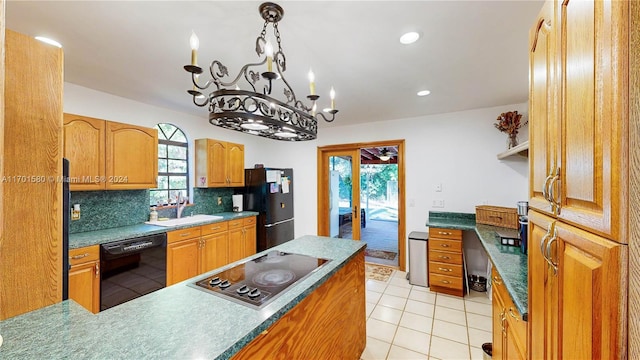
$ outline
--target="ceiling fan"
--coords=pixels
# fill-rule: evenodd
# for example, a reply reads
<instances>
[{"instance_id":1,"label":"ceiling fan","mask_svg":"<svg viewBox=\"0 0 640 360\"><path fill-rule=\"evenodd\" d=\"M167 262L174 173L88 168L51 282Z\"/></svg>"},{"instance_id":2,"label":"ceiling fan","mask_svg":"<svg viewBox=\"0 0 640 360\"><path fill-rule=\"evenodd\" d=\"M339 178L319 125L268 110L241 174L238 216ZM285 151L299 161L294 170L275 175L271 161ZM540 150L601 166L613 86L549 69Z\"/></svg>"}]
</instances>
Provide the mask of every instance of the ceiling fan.
<instances>
[{"instance_id":1,"label":"ceiling fan","mask_svg":"<svg viewBox=\"0 0 640 360\"><path fill-rule=\"evenodd\" d=\"M391 152L385 147L380 151L380 155L378 156L381 161L388 161L396 154Z\"/></svg>"}]
</instances>

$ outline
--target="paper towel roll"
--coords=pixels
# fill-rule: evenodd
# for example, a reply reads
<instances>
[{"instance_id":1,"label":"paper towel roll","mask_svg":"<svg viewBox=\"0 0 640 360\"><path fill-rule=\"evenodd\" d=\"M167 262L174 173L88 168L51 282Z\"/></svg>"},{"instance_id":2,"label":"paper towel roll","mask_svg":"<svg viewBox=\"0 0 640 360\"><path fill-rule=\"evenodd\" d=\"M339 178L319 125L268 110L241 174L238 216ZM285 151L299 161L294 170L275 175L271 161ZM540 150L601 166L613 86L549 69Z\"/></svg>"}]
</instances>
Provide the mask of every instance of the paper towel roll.
<instances>
[{"instance_id":1,"label":"paper towel roll","mask_svg":"<svg viewBox=\"0 0 640 360\"><path fill-rule=\"evenodd\" d=\"M243 211L243 195L232 195L233 211L235 212L239 212Z\"/></svg>"}]
</instances>

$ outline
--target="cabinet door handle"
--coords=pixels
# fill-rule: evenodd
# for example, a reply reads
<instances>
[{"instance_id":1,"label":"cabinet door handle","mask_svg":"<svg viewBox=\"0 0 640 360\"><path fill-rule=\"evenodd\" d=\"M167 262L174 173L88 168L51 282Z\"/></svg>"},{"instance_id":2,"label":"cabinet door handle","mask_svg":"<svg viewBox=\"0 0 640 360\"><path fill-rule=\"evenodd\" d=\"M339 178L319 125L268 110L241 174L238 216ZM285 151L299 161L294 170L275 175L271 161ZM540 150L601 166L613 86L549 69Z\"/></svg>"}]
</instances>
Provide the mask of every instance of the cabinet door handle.
<instances>
[{"instance_id":1,"label":"cabinet door handle","mask_svg":"<svg viewBox=\"0 0 640 360\"><path fill-rule=\"evenodd\" d=\"M550 201L550 200L548 192L548 186L549 182L553 176L552 174L549 174L544 181L542 190L543 196L549 203Z\"/></svg>"},{"instance_id":2,"label":"cabinet door handle","mask_svg":"<svg viewBox=\"0 0 640 360\"><path fill-rule=\"evenodd\" d=\"M447 232L439 231L438 234L443 235L452 235L452 234L451 232Z\"/></svg>"},{"instance_id":3,"label":"cabinet door handle","mask_svg":"<svg viewBox=\"0 0 640 360\"><path fill-rule=\"evenodd\" d=\"M449 260L451 258L448 256L440 256L438 257L445 260Z\"/></svg>"},{"instance_id":4,"label":"cabinet door handle","mask_svg":"<svg viewBox=\"0 0 640 360\"><path fill-rule=\"evenodd\" d=\"M553 232L554 231L553 235L546 245L546 251L545 258L550 266L552 267L554 271L554 275L558 274L557 273L558 267L558 263L554 262L552 258L551 251L551 246L553 242L557 241L557 230L554 226Z\"/></svg>"},{"instance_id":5,"label":"cabinet door handle","mask_svg":"<svg viewBox=\"0 0 640 360\"><path fill-rule=\"evenodd\" d=\"M450 247L450 245L448 244L442 244L439 246L446 248Z\"/></svg>"},{"instance_id":6,"label":"cabinet door handle","mask_svg":"<svg viewBox=\"0 0 640 360\"><path fill-rule=\"evenodd\" d=\"M502 282L500 278L496 275L497 276L493 276L494 283L497 285L502 285Z\"/></svg>"},{"instance_id":7,"label":"cabinet door handle","mask_svg":"<svg viewBox=\"0 0 640 360\"><path fill-rule=\"evenodd\" d=\"M560 215L561 201L556 201L556 196L554 193L555 186L554 185L557 180L559 180L560 174L560 168L557 168L555 173L551 180L549 188L549 192L550 202L552 206L553 213L557 215Z\"/></svg>"},{"instance_id":8,"label":"cabinet door handle","mask_svg":"<svg viewBox=\"0 0 640 360\"><path fill-rule=\"evenodd\" d=\"M506 330L504 324L504 323L506 320L506 313L505 315L506 309L503 308L500 314L501 324L500 322L503 335L506 335Z\"/></svg>"},{"instance_id":9,"label":"cabinet door handle","mask_svg":"<svg viewBox=\"0 0 640 360\"><path fill-rule=\"evenodd\" d=\"M190 233L191 232L187 233L180 234L181 237L185 237L190 235Z\"/></svg>"},{"instance_id":10,"label":"cabinet door handle","mask_svg":"<svg viewBox=\"0 0 640 360\"><path fill-rule=\"evenodd\" d=\"M508 312L511 317L517 321L519 321L519 319L515 314L512 307L510 307Z\"/></svg>"},{"instance_id":11,"label":"cabinet door handle","mask_svg":"<svg viewBox=\"0 0 640 360\"><path fill-rule=\"evenodd\" d=\"M548 262L547 256L546 255L545 248L547 240L551 237L551 233L555 228L555 222L551 222L548 226L547 232L542 238L540 242L540 247L541 255L542 253L544 259Z\"/></svg>"},{"instance_id":12,"label":"cabinet door handle","mask_svg":"<svg viewBox=\"0 0 640 360\"><path fill-rule=\"evenodd\" d=\"M448 268L444 268L440 267L437 269L444 272L452 272L452 269Z\"/></svg>"},{"instance_id":13,"label":"cabinet door handle","mask_svg":"<svg viewBox=\"0 0 640 360\"><path fill-rule=\"evenodd\" d=\"M96 263L95 268L95 274L96 278L99 278L100 272L100 267L99 263Z\"/></svg>"},{"instance_id":14,"label":"cabinet door handle","mask_svg":"<svg viewBox=\"0 0 640 360\"><path fill-rule=\"evenodd\" d=\"M82 254L73 256L70 257L71 260L76 260L84 258L89 256L89 253L84 253L86 254Z\"/></svg>"}]
</instances>

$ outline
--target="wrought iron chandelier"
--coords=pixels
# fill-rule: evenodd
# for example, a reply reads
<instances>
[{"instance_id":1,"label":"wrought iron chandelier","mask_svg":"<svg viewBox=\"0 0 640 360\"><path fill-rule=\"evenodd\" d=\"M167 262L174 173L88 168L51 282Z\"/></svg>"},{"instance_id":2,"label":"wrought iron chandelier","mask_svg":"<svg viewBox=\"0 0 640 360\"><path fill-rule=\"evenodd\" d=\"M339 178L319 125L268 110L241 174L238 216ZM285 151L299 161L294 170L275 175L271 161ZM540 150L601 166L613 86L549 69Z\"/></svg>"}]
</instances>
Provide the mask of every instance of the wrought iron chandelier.
<instances>
[{"instance_id":1,"label":"wrought iron chandelier","mask_svg":"<svg viewBox=\"0 0 640 360\"><path fill-rule=\"evenodd\" d=\"M192 95L194 104L201 107L208 105L210 114L209 121L212 125L278 140L299 141L312 140L317 137L317 123L320 118L332 123L338 111L335 107L335 90L330 88L331 108L323 110L329 116L317 111L317 101L319 97L315 92L315 80L313 72L309 71L309 84L310 94L306 96L310 102L310 106L299 100L284 76L286 69L286 57L282 48L278 24L284 14L283 8L274 3L266 2L259 6L260 15L265 21L261 32L256 40L256 53L263 61L256 63L248 63L242 67L236 77L228 81L223 81L229 74L228 68L216 59L210 65L209 70L211 78L201 85L198 76L204 72L197 64L197 50L200 44L194 32L190 40L192 52L191 64L184 66L185 70L192 74L193 89L187 92ZM273 27L273 32L278 45L276 53L266 37L269 24ZM282 101L272 95L277 91L282 91ZM213 85L216 87L207 95L202 93Z\"/></svg>"}]
</instances>

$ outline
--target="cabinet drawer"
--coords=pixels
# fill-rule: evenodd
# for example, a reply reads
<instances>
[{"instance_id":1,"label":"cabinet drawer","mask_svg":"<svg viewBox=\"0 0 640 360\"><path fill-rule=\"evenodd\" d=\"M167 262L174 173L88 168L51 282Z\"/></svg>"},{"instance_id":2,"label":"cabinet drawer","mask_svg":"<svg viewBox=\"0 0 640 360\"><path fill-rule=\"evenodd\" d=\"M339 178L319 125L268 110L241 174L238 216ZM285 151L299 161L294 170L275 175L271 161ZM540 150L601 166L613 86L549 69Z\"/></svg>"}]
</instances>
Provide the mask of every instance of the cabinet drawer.
<instances>
[{"instance_id":1,"label":"cabinet drawer","mask_svg":"<svg viewBox=\"0 0 640 360\"><path fill-rule=\"evenodd\" d=\"M236 219L238 220L233 220L228 222L228 229L230 230L240 228L243 226L243 219Z\"/></svg>"},{"instance_id":2,"label":"cabinet drawer","mask_svg":"<svg viewBox=\"0 0 640 360\"><path fill-rule=\"evenodd\" d=\"M252 225L256 224L256 217L254 216L252 217L248 217L243 219L243 226Z\"/></svg>"},{"instance_id":3,"label":"cabinet drawer","mask_svg":"<svg viewBox=\"0 0 640 360\"><path fill-rule=\"evenodd\" d=\"M462 265L455 265L439 262L429 261L429 273L452 276L457 277L462 277L463 272L462 269Z\"/></svg>"},{"instance_id":4,"label":"cabinet drawer","mask_svg":"<svg viewBox=\"0 0 640 360\"><path fill-rule=\"evenodd\" d=\"M429 239L438 238L461 240L462 238L462 230L454 229L433 228L429 228Z\"/></svg>"},{"instance_id":5,"label":"cabinet drawer","mask_svg":"<svg viewBox=\"0 0 640 360\"><path fill-rule=\"evenodd\" d=\"M204 225L201 226L201 233L203 236L206 235L218 233L227 231L228 229L228 222L226 221L222 221L224 222L220 222Z\"/></svg>"},{"instance_id":6,"label":"cabinet drawer","mask_svg":"<svg viewBox=\"0 0 640 360\"><path fill-rule=\"evenodd\" d=\"M88 262L97 261L99 260L99 253L100 255L99 245L92 246L74 249L69 249L69 264L73 266L74 265L80 264Z\"/></svg>"},{"instance_id":7,"label":"cabinet drawer","mask_svg":"<svg viewBox=\"0 0 640 360\"><path fill-rule=\"evenodd\" d=\"M457 277L437 274L431 273L429 280L429 285L433 287L434 286L444 287L458 290L463 288L463 281L462 277Z\"/></svg>"},{"instance_id":8,"label":"cabinet drawer","mask_svg":"<svg viewBox=\"0 0 640 360\"><path fill-rule=\"evenodd\" d=\"M429 239L429 245L431 249L437 251L439 250L460 253L462 252L462 242L455 240L451 240Z\"/></svg>"},{"instance_id":9,"label":"cabinet drawer","mask_svg":"<svg viewBox=\"0 0 640 360\"><path fill-rule=\"evenodd\" d=\"M462 254L460 253L447 252L431 250L429 252L429 261L441 262L451 264L458 265L462 265Z\"/></svg>"},{"instance_id":10,"label":"cabinet drawer","mask_svg":"<svg viewBox=\"0 0 640 360\"><path fill-rule=\"evenodd\" d=\"M178 241L196 238L201 236L201 228L199 225L198 227L194 227L167 232L167 243L173 243Z\"/></svg>"}]
</instances>

